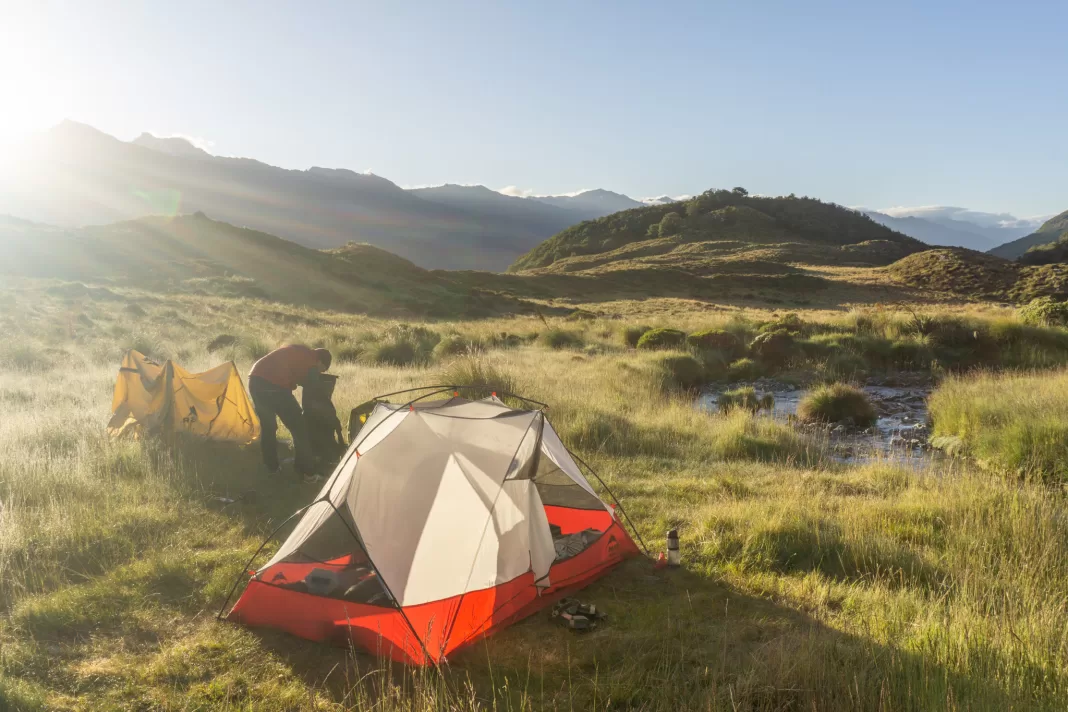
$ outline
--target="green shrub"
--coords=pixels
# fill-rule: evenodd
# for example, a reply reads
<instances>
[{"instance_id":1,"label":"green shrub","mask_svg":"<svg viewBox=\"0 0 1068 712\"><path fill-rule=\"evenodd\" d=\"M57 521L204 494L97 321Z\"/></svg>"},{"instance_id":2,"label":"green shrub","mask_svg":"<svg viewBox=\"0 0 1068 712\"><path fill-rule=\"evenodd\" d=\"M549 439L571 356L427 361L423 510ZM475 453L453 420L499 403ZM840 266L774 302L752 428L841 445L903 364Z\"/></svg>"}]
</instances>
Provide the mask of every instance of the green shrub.
<instances>
[{"instance_id":1,"label":"green shrub","mask_svg":"<svg viewBox=\"0 0 1068 712\"><path fill-rule=\"evenodd\" d=\"M654 328L642 334L637 343L637 348L650 350L657 349L677 349L685 345L686 333L675 329L665 328Z\"/></svg>"},{"instance_id":2,"label":"green shrub","mask_svg":"<svg viewBox=\"0 0 1068 712\"><path fill-rule=\"evenodd\" d=\"M1068 301L1059 301L1049 296L1035 298L1028 304L1018 309L1021 320L1028 324L1047 326L1068 326Z\"/></svg>"},{"instance_id":3,"label":"green shrub","mask_svg":"<svg viewBox=\"0 0 1068 712\"><path fill-rule=\"evenodd\" d=\"M734 333L718 329L710 329L690 334L687 338L688 345L692 348L700 350L718 350L732 357L738 355L741 351L743 346L741 340Z\"/></svg>"},{"instance_id":4,"label":"green shrub","mask_svg":"<svg viewBox=\"0 0 1068 712\"><path fill-rule=\"evenodd\" d=\"M660 220L658 233L660 237L668 237L679 233L683 225L683 219L677 212L669 212Z\"/></svg>"},{"instance_id":5,"label":"green shrub","mask_svg":"<svg viewBox=\"0 0 1068 712\"><path fill-rule=\"evenodd\" d=\"M796 349L796 343L794 337L786 331L773 331L759 334L750 345L750 355L765 364L776 366L784 365L793 355Z\"/></svg>"},{"instance_id":6,"label":"green shrub","mask_svg":"<svg viewBox=\"0 0 1068 712\"><path fill-rule=\"evenodd\" d=\"M653 328L649 326L626 326L621 333L622 340L625 345L633 348L636 347L639 341L643 335Z\"/></svg>"},{"instance_id":7,"label":"green shrub","mask_svg":"<svg viewBox=\"0 0 1068 712\"><path fill-rule=\"evenodd\" d=\"M415 344L407 340L391 340L373 345L366 353L366 360L377 365L408 366L415 364L419 358Z\"/></svg>"},{"instance_id":8,"label":"green shrub","mask_svg":"<svg viewBox=\"0 0 1068 712\"><path fill-rule=\"evenodd\" d=\"M552 328L541 333L538 337L538 343L546 347L557 350L563 349L580 348L584 343L584 339L582 334L578 332L554 328Z\"/></svg>"},{"instance_id":9,"label":"green shrub","mask_svg":"<svg viewBox=\"0 0 1068 712\"><path fill-rule=\"evenodd\" d=\"M859 427L868 427L876 422L877 416L866 392L841 382L822 386L804 396L798 406L797 415L800 420L808 422L840 423L849 422Z\"/></svg>"},{"instance_id":10,"label":"green shrub","mask_svg":"<svg viewBox=\"0 0 1068 712\"><path fill-rule=\"evenodd\" d=\"M753 387L742 387L726 391L719 396L717 404L722 413L737 409L741 409L755 413L762 409L771 410L774 405L774 398L770 393L759 397Z\"/></svg>"},{"instance_id":11,"label":"green shrub","mask_svg":"<svg viewBox=\"0 0 1068 712\"><path fill-rule=\"evenodd\" d=\"M762 370L757 362L749 358L742 358L730 363L728 370L728 378L732 381L738 381L743 380L748 381L758 379L762 374Z\"/></svg>"},{"instance_id":12,"label":"green shrub","mask_svg":"<svg viewBox=\"0 0 1068 712\"><path fill-rule=\"evenodd\" d=\"M688 391L699 389L705 383L705 369L702 363L691 355L684 354L667 355L660 358L658 364L664 374L666 384L670 389Z\"/></svg>"},{"instance_id":13,"label":"green shrub","mask_svg":"<svg viewBox=\"0 0 1068 712\"><path fill-rule=\"evenodd\" d=\"M796 313L788 313L781 316L776 320L764 323L759 328L759 333L766 333L780 331L785 331L795 336L800 336L807 335L811 330L811 325L806 324Z\"/></svg>"},{"instance_id":14,"label":"green shrub","mask_svg":"<svg viewBox=\"0 0 1068 712\"><path fill-rule=\"evenodd\" d=\"M467 353L472 350L472 343L466 338L459 335L451 335L445 337L434 347L433 352L434 357L440 360L450 357Z\"/></svg>"}]
</instances>

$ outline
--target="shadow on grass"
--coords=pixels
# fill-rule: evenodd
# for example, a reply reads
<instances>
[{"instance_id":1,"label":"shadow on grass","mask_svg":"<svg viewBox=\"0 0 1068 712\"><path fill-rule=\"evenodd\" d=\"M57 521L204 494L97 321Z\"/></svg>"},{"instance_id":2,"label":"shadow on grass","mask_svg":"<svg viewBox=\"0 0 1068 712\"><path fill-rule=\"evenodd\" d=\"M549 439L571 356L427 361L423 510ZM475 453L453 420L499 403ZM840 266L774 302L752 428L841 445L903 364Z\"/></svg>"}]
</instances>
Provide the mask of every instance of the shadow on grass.
<instances>
[{"instance_id":1,"label":"shadow on grass","mask_svg":"<svg viewBox=\"0 0 1068 712\"><path fill-rule=\"evenodd\" d=\"M446 667L415 672L360 654L312 643L272 631L255 631L260 643L312 687L329 693L337 701L407 697L426 700L429 685L437 705L467 709L460 701L473 699L483 706L507 709L735 709L739 710L970 709L1006 710L1019 700L995 683L995 670L978 669L963 677L926 657L832 629L804 613L736 590L721 582L684 570L655 570L647 559L629 562L577 595L609 612L610 619L593 632L578 635L554 624L545 610L455 654ZM354 681L363 679L360 689L354 692Z\"/></svg>"},{"instance_id":2,"label":"shadow on grass","mask_svg":"<svg viewBox=\"0 0 1068 712\"><path fill-rule=\"evenodd\" d=\"M929 591L943 589L949 582L949 574L896 542L885 542L869 537L862 546L847 540L833 523L820 522L792 522L773 528L760 530L738 542L736 547L727 546L719 554L764 569L782 573L817 572L843 582L878 582L891 588L919 588Z\"/></svg>"},{"instance_id":3,"label":"shadow on grass","mask_svg":"<svg viewBox=\"0 0 1068 712\"><path fill-rule=\"evenodd\" d=\"M278 474L268 473L263 464L258 443L244 446L193 438L180 438L174 444L174 452L180 464L180 475L190 495L241 523L246 534L265 537L294 512L312 501L323 484L306 484L288 465ZM281 458L292 457L291 453L282 453ZM288 531L282 531L279 535L283 540Z\"/></svg>"}]
</instances>

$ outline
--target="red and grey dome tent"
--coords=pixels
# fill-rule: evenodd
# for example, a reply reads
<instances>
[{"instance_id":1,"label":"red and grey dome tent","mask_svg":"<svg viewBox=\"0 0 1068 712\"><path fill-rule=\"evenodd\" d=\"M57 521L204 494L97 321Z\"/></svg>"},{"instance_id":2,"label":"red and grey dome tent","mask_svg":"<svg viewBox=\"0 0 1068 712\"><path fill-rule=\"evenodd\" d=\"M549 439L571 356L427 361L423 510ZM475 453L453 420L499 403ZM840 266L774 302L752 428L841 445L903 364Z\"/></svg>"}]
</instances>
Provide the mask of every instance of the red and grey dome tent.
<instances>
[{"instance_id":1,"label":"red and grey dome tent","mask_svg":"<svg viewBox=\"0 0 1068 712\"><path fill-rule=\"evenodd\" d=\"M610 507L597 495L539 407L515 410L496 397L469 401L450 386L400 405L378 401L345 455L313 502L290 518L302 515L296 527L271 559L254 573L227 618L252 626L270 626L312 640L355 644L395 660L418 664L438 663L452 652L542 608L588 584L639 550ZM443 393L454 393L448 400L428 400Z\"/></svg>"}]
</instances>

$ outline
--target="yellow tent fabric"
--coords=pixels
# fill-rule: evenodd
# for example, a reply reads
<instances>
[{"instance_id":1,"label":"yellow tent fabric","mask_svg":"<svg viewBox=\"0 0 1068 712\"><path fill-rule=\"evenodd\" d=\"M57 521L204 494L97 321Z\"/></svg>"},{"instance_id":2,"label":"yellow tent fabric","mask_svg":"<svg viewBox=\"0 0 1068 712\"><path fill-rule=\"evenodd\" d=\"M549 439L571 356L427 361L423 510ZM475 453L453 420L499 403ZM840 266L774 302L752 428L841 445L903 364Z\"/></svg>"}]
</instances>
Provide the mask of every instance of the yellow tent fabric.
<instances>
[{"instance_id":1,"label":"yellow tent fabric","mask_svg":"<svg viewBox=\"0 0 1068 712\"><path fill-rule=\"evenodd\" d=\"M112 406L113 416L108 425L108 432L116 437L128 432L186 432L214 439L249 443L260 435L260 424L234 363L227 362L202 373L192 374L169 360L159 365L133 349L124 355L116 383Z\"/></svg>"}]
</instances>

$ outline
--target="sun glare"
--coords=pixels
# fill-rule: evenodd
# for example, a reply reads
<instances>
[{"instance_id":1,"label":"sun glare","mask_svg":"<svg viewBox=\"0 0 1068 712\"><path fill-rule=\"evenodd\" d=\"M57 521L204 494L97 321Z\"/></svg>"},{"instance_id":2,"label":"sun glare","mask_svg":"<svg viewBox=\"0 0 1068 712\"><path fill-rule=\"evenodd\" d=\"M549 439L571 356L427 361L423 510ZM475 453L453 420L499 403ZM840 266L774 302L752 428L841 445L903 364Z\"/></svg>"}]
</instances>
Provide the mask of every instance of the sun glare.
<instances>
[{"instance_id":1,"label":"sun glare","mask_svg":"<svg viewBox=\"0 0 1068 712\"><path fill-rule=\"evenodd\" d=\"M43 130L67 117L77 106L74 100L83 96L82 80L68 70L69 58L59 52L57 38L41 31L42 18L35 16L31 3L22 7L4 11L5 17L0 26L0 89L3 93L5 104L0 113L0 146L11 145L33 132Z\"/></svg>"}]
</instances>

